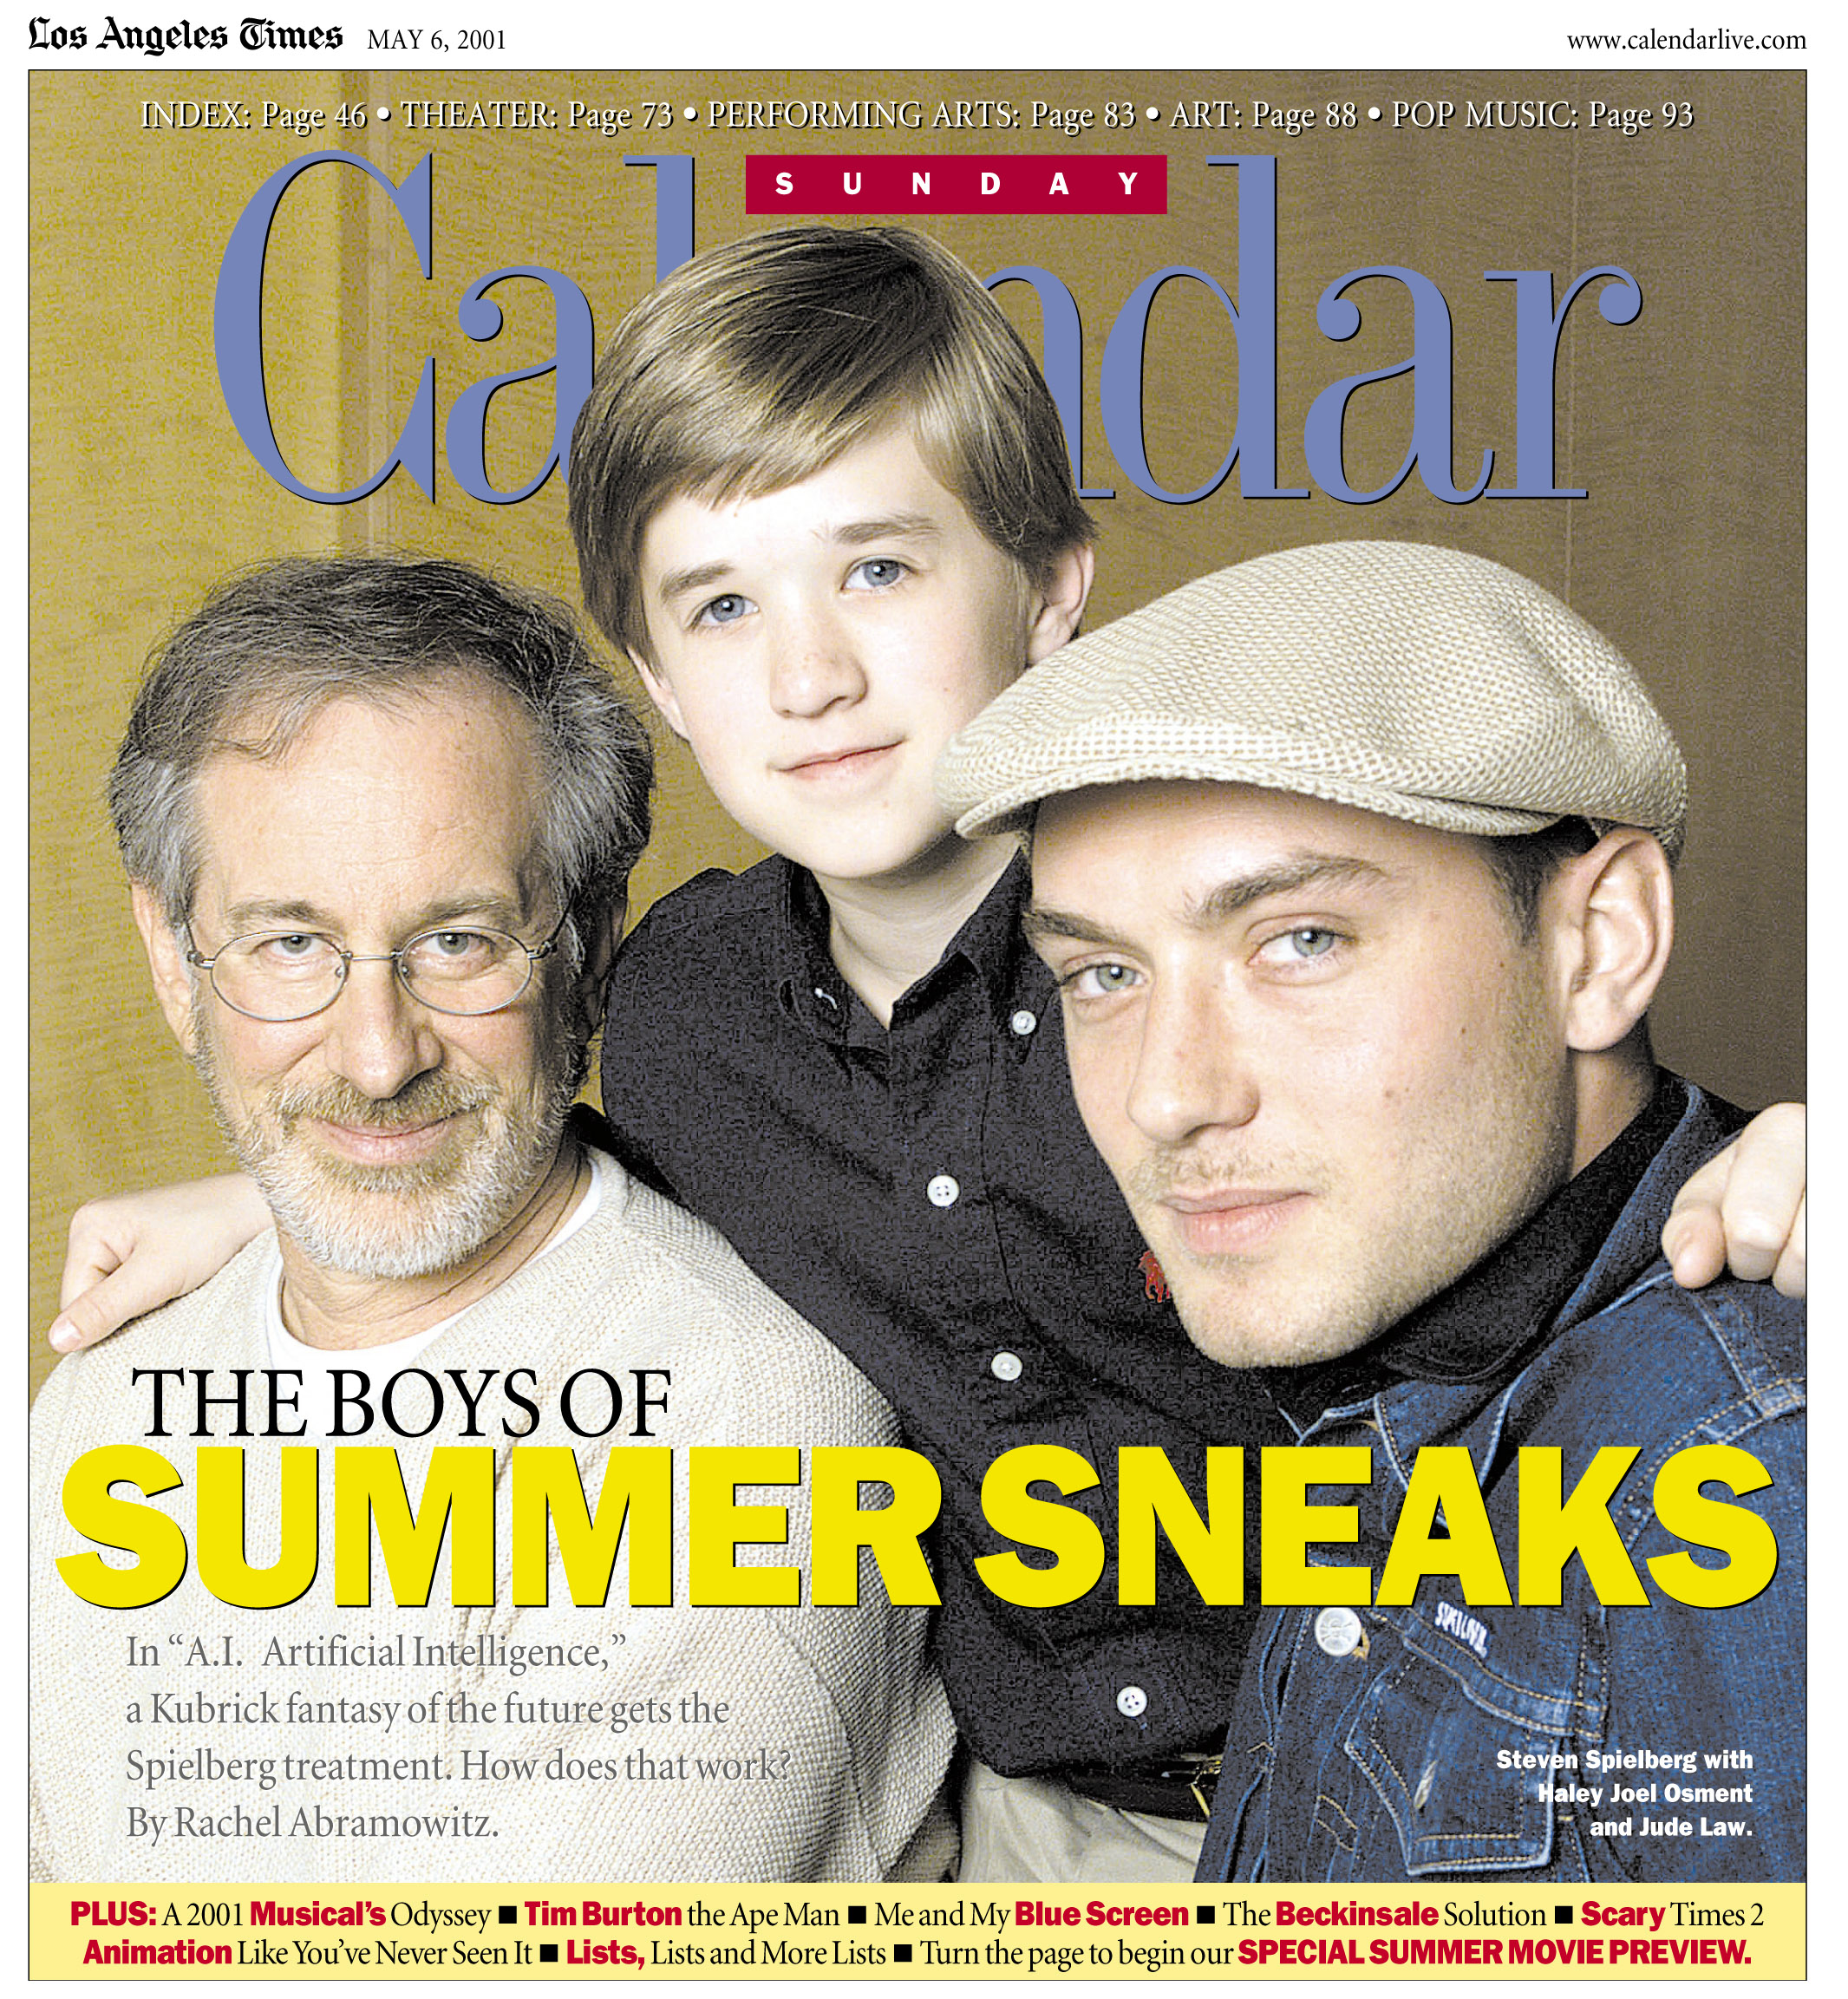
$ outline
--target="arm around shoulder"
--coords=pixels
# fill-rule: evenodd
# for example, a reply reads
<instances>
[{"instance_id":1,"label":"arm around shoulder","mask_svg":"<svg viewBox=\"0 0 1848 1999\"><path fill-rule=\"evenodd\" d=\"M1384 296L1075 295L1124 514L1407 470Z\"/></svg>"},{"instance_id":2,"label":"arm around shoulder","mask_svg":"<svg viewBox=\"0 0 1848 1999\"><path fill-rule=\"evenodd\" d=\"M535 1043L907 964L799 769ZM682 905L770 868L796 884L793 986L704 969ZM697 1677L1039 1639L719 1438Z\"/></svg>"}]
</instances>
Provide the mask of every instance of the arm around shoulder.
<instances>
[{"instance_id":1,"label":"arm around shoulder","mask_svg":"<svg viewBox=\"0 0 1848 1999\"><path fill-rule=\"evenodd\" d=\"M271 1222L270 1213L253 1180L235 1173L93 1201L80 1208L72 1220L61 1286L61 1310L49 1329L50 1344L62 1353L93 1346L133 1320L199 1287Z\"/></svg>"},{"instance_id":2,"label":"arm around shoulder","mask_svg":"<svg viewBox=\"0 0 1848 1999\"><path fill-rule=\"evenodd\" d=\"M1786 1103L1761 1111L1735 1140L1700 1168L1678 1193L1662 1234L1662 1246L1678 1282L1692 1289L1710 1284L1726 1270L1747 1281L1770 1280L1786 1296L1801 1297L1806 1293L1806 1108L1801 1104Z\"/></svg>"}]
</instances>

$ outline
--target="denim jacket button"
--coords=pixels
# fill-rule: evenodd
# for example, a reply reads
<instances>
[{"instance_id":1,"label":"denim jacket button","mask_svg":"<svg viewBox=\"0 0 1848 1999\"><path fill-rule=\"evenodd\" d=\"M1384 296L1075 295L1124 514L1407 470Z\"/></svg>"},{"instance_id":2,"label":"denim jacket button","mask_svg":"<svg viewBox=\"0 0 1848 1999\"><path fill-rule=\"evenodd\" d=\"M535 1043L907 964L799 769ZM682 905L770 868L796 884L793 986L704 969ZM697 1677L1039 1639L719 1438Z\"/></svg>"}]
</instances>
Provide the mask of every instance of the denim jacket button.
<instances>
[{"instance_id":1,"label":"denim jacket button","mask_svg":"<svg viewBox=\"0 0 1848 1999\"><path fill-rule=\"evenodd\" d=\"M1362 1641L1363 1631L1361 1621L1353 1610L1343 1605L1322 1610L1316 1618L1314 1628L1315 1640L1326 1655L1337 1658L1346 1657L1354 1652Z\"/></svg>"}]
</instances>

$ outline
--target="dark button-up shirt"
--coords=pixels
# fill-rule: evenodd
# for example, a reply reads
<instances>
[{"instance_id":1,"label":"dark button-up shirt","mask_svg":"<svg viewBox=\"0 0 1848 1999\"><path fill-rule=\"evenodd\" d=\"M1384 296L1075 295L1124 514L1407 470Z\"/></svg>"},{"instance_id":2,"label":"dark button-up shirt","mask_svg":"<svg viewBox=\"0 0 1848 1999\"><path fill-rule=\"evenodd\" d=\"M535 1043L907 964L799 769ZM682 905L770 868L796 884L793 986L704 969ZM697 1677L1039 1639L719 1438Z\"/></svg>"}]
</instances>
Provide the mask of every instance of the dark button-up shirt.
<instances>
[{"instance_id":1,"label":"dark button-up shirt","mask_svg":"<svg viewBox=\"0 0 1848 1999\"><path fill-rule=\"evenodd\" d=\"M1453 1445L1468 1451L1511 1591L1519 1597L1521 1449L1559 1451L1562 1493L1570 1493L1603 1446L1636 1451L1608 1505L1617 1538L1650 1602L1602 1603L1579 1558L1567 1560L1558 1605L1470 1604L1453 1573L1424 1576L1408 1605L1309 1604L1271 1610L1246 1665L1201 1867L1202 1878L1375 1882L1410 1877L1649 1880L1798 1878L1804 1870L1804 1309L1762 1285L1726 1280L1692 1294L1676 1287L1657 1247L1671 1199L1695 1166L1743 1120L1677 1079L1665 1076L1643 1115L1499 1251L1360 1355L1269 1378L1304 1445L1368 1447L1373 1484L1314 1493L1324 1504L1357 1503L1358 1543L1311 1549L1312 1565L1370 1567L1377 1584L1421 1448ZM1655 1510L1656 1474L1683 1448L1729 1446L1758 1460L1770 1480L1736 1482L1745 1506L1771 1527L1779 1558L1774 1579L1747 1603L1713 1609L1671 1599L1649 1565L1683 1548Z\"/></svg>"},{"instance_id":2,"label":"dark button-up shirt","mask_svg":"<svg viewBox=\"0 0 1848 1999\"><path fill-rule=\"evenodd\" d=\"M1153 1604L1119 1604L1115 1510L1119 1448L1164 1448L1204 1516L1205 1446L1287 1441L1266 1398L1251 1380L1207 1362L1187 1342L1122 1199L1088 1142L1070 1094L1060 1014L1050 977L1019 937L1026 869L1017 862L882 1029L829 958L827 911L810 878L777 859L738 876L706 872L654 907L619 954L603 1048L604 1104L625 1165L718 1226L764 1279L852 1358L897 1408L907 1440L943 1473L944 1506L932 1551L940 1594L937 1656L961 1728L986 1762L1007 1774L1132 1762L1218 1739L1256 1608L1207 1605L1160 1534ZM1063 1606L1026 1610L994 1597L971 1566L976 1556L1012 1549L983 1519L981 1483L996 1457L1025 1443L1068 1446L1095 1468L1100 1484L1069 1499L1102 1529L1107 1559L1095 1588ZM1256 1497L1244 1508L1255 1551Z\"/></svg>"}]
</instances>

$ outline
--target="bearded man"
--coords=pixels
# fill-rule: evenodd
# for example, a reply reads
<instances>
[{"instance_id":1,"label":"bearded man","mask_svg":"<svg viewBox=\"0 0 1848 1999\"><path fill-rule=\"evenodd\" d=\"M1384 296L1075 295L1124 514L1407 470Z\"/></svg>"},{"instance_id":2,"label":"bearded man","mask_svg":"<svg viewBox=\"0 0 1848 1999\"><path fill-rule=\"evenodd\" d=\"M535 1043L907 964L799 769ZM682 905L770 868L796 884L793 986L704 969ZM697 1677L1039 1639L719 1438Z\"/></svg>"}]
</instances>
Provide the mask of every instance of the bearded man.
<instances>
[{"instance_id":1,"label":"bearded man","mask_svg":"<svg viewBox=\"0 0 1848 1999\"><path fill-rule=\"evenodd\" d=\"M562 609L454 563L361 558L282 562L221 589L160 650L135 703L110 801L160 1006L276 1222L215 1280L56 1370L35 1413L34 1865L42 1878L259 1880L864 1878L943 1872L950 1835L937 1794L954 1739L942 1689L924 1663L925 1613L894 1607L870 1573L854 1602L804 1605L811 1517L799 1484L732 1533L763 1547L690 1604L684 1518L689 1451L728 1447L763 1480L793 1479L793 1447L895 1444L892 1415L851 1363L750 1274L715 1231L639 1184L568 1126L623 915L625 879L648 834L649 743ZM643 1535L635 1448L671 1451L675 1532ZM518 1495L535 1459L552 1467L539 1536L521 1539ZM493 1491L514 1493L512 1536L467 1507ZM84 1537L140 1554L127 1568L80 1549ZM173 1633L213 1632L210 1671Z\"/></svg>"}]
</instances>

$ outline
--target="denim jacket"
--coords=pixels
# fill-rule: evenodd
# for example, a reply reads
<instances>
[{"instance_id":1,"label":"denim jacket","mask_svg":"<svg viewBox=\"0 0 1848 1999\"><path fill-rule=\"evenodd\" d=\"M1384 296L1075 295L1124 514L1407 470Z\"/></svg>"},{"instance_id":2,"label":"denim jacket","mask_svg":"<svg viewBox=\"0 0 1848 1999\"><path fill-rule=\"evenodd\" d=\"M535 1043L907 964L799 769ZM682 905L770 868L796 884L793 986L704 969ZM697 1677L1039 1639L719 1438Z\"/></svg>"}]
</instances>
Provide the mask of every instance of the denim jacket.
<instances>
[{"instance_id":1,"label":"denim jacket","mask_svg":"<svg viewBox=\"0 0 1848 1999\"><path fill-rule=\"evenodd\" d=\"M1543 1326L1507 1330L1506 1367L1471 1381L1399 1380L1299 1423L1302 1443L1371 1446L1372 1486L1311 1490L1310 1498L1359 1505L1360 1544L1311 1547L1311 1564L1371 1566L1375 1585L1420 1447L1467 1447L1512 1591L1519 1597L1518 1449L1557 1447L1568 1493L1601 1445L1641 1447L1609 1510L1650 1604L1601 1604L1577 1557L1566 1562L1559 1607L1469 1605L1455 1577L1425 1576L1407 1607L1283 1607L1268 1612L1243 1674L1199 1879L1358 1882L1417 1878L1662 1881L1801 1879L1805 1854L1803 1308L1761 1285L1726 1279L1697 1293L1678 1288L1658 1254L1659 1231L1676 1189L1726 1131L1701 1092L1667 1078L1686 1107L1561 1312ZM1773 1529L1779 1557L1775 1578L1753 1601L1716 1610L1668 1598L1645 1565L1684 1545L1657 1519L1652 1498L1656 1471L1680 1449L1734 1444L1760 1460L1772 1482L1740 1500Z\"/></svg>"}]
</instances>

